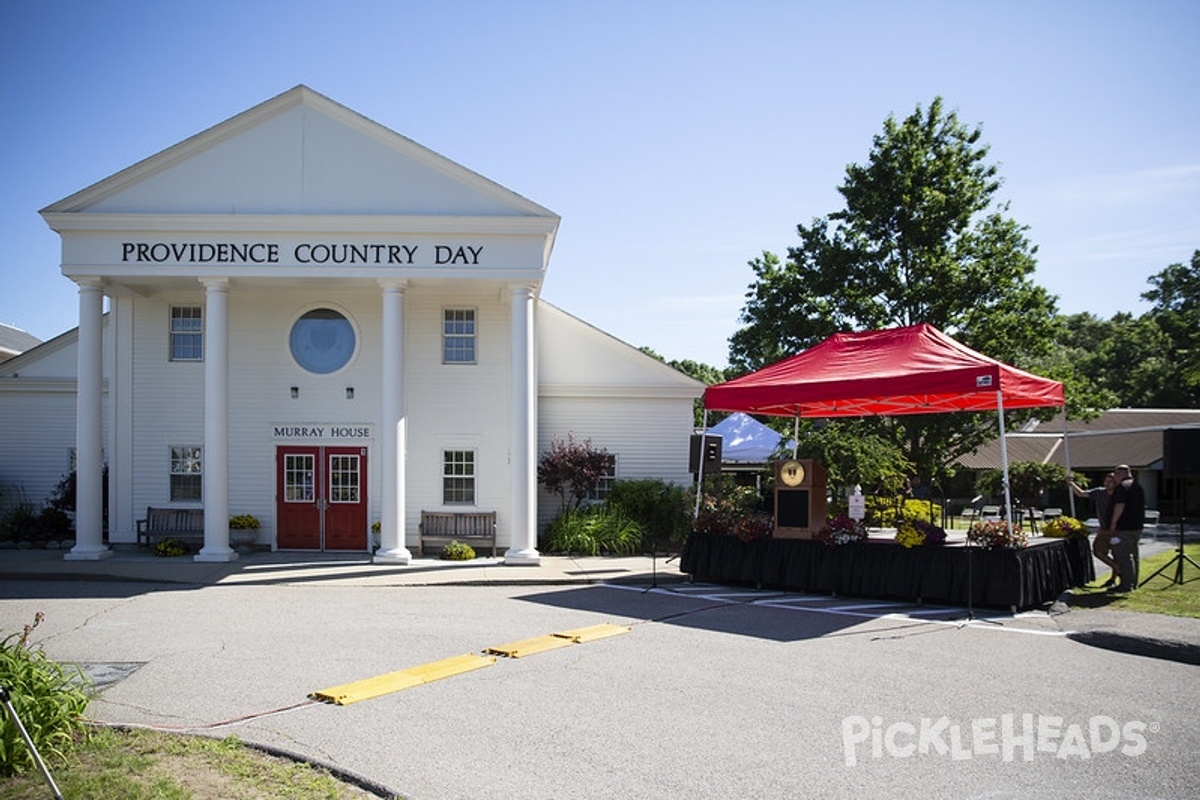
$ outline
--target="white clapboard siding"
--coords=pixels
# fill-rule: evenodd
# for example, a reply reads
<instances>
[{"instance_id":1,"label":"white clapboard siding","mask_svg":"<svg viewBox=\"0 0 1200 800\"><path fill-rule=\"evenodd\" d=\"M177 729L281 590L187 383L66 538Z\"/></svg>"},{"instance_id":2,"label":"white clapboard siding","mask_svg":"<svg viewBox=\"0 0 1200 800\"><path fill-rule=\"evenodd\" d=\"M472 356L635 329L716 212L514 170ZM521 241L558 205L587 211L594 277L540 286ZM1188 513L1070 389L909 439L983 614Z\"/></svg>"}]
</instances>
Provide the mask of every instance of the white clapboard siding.
<instances>
[{"instance_id":1,"label":"white clapboard siding","mask_svg":"<svg viewBox=\"0 0 1200 800\"><path fill-rule=\"evenodd\" d=\"M442 468L444 450L473 450L476 455L476 500L472 509L497 512L498 546L503 548L511 544L511 485L509 474L511 402L510 363L510 309L508 300L498 289L488 292L422 290L417 287L406 296L406 351L405 386L407 401L407 463L406 538L409 545L416 545L420 511L456 510L464 507L443 505ZM443 311L454 308L472 308L476 314L476 364L442 364Z\"/></svg>"},{"instance_id":2,"label":"white clapboard siding","mask_svg":"<svg viewBox=\"0 0 1200 800\"><path fill-rule=\"evenodd\" d=\"M21 387L7 386L0 390L0 401L3 405L4 436L0 436L0 509L14 502L28 502L40 505L53 493L58 484L71 470L71 454L75 446L75 384L73 380L61 381L40 379L24 381Z\"/></svg>"},{"instance_id":3,"label":"white clapboard siding","mask_svg":"<svg viewBox=\"0 0 1200 800\"><path fill-rule=\"evenodd\" d=\"M201 288L191 291L137 298L132 302L132 391L129 401L132 405L133 430L132 434L133 466L130 519L143 517L145 507L167 505L170 497L170 468L171 446L204 444L204 362L173 362L169 360L169 332L170 310L173 305L204 305L204 294ZM133 541L132 531L111 531L110 536L116 540Z\"/></svg>"},{"instance_id":4,"label":"white clapboard siding","mask_svg":"<svg viewBox=\"0 0 1200 800\"><path fill-rule=\"evenodd\" d=\"M72 454L76 446L76 378L78 366L78 338L76 329L60 335L0 364L0 509L15 502L43 503L53 494L59 483L72 469ZM108 395L106 391L103 400L102 424L106 438L108 429ZM105 339L109 338L108 316L105 316L103 332Z\"/></svg>"},{"instance_id":5,"label":"white clapboard siding","mask_svg":"<svg viewBox=\"0 0 1200 800\"><path fill-rule=\"evenodd\" d=\"M539 405L539 453L546 453L555 437L565 441L570 434L577 441L590 440L593 448L606 450L617 457L617 479L653 478L687 485L691 478L688 468L689 439L692 429L692 402L673 398L633 398L629 399L570 397L542 398ZM539 500L539 526L544 528L559 512L559 499L542 491Z\"/></svg>"}]
</instances>

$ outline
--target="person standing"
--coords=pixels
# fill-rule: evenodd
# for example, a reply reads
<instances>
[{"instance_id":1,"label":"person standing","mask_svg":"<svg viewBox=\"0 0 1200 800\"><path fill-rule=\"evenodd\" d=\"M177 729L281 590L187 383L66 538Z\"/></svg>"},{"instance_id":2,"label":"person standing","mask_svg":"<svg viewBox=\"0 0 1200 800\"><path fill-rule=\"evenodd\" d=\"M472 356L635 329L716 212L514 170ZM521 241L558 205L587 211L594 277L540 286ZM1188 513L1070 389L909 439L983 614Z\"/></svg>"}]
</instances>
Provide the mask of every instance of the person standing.
<instances>
[{"instance_id":1,"label":"person standing","mask_svg":"<svg viewBox=\"0 0 1200 800\"><path fill-rule=\"evenodd\" d=\"M1145 498L1143 489L1133 478L1128 465L1119 465L1114 470L1115 486L1113 495L1109 529L1112 535L1111 541L1119 574L1119 583L1108 591L1129 592L1138 586L1139 551L1139 541L1144 524Z\"/></svg>"},{"instance_id":2,"label":"person standing","mask_svg":"<svg viewBox=\"0 0 1200 800\"><path fill-rule=\"evenodd\" d=\"M1105 474L1103 485L1084 490L1072 480L1068 482L1075 496L1090 499L1098 522L1098 530L1092 545L1092 551L1095 557L1109 568L1112 574L1103 585L1105 589L1111 587L1117 582L1119 574L1117 563L1112 557L1112 549L1109 511L1116 483L1114 473Z\"/></svg>"}]
</instances>

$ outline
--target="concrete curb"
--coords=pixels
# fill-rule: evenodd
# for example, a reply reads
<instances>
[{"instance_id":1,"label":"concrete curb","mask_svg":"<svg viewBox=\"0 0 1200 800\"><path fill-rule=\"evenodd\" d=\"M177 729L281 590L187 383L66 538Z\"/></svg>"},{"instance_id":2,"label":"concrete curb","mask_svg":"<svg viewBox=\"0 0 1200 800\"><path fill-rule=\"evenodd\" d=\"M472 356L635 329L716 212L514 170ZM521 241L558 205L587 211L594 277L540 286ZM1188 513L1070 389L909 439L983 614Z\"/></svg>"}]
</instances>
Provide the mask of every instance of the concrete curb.
<instances>
[{"instance_id":1,"label":"concrete curb","mask_svg":"<svg viewBox=\"0 0 1200 800\"><path fill-rule=\"evenodd\" d=\"M307 764L325 771L341 782L352 785L385 800L399 800L404 796L390 788L357 773L317 759L282 748L270 746L244 741L239 738L240 746L274 757L302 764ZM187 736L213 738L225 738L217 735L193 732L181 732L159 731L172 736ZM101 723L96 724L119 731L131 732L142 728L120 724Z\"/></svg>"}]
</instances>

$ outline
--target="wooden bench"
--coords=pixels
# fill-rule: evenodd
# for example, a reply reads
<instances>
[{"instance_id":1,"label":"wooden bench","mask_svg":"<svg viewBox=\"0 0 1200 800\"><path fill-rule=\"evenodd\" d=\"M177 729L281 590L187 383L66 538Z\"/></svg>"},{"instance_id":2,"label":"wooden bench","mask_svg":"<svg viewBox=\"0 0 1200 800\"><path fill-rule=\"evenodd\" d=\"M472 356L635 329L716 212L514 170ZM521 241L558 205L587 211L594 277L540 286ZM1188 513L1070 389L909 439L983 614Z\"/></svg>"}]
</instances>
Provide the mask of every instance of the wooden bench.
<instances>
[{"instance_id":1,"label":"wooden bench","mask_svg":"<svg viewBox=\"0 0 1200 800\"><path fill-rule=\"evenodd\" d=\"M204 510L196 508L162 508L148 507L146 517L136 521L138 547L152 547L157 539L173 538L193 545L204 545Z\"/></svg>"},{"instance_id":2,"label":"wooden bench","mask_svg":"<svg viewBox=\"0 0 1200 800\"><path fill-rule=\"evenodd\" d=\"M496 512L432 512L422 511L419 529L419 554L423 556L427 544L440 547L452 541L468 544L478 551L486 546L493 558L496 554Z\"/></svg>"}]
</instances>

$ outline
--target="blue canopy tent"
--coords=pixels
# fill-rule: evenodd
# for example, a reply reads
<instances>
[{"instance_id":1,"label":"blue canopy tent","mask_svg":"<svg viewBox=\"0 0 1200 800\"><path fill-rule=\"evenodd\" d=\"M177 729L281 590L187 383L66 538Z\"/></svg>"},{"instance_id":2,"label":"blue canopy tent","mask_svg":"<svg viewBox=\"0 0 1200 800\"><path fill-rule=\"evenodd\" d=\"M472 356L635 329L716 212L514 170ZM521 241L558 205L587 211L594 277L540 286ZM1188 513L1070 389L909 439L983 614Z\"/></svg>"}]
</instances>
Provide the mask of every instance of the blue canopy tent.
<instances>
[{"instance_id":1,"label":"blue canopy tent","mask_svg":"<svg viewBox=\"0 0 1200 800\"><path fill-rule=\"evenodd\" d=\"M768 462L779 446L783 438L781 434L743 412L736 412L707 430L710 435L720 435L722 439L722 461L746 464L762 464Z\"/></svg>"}]
</instances>

